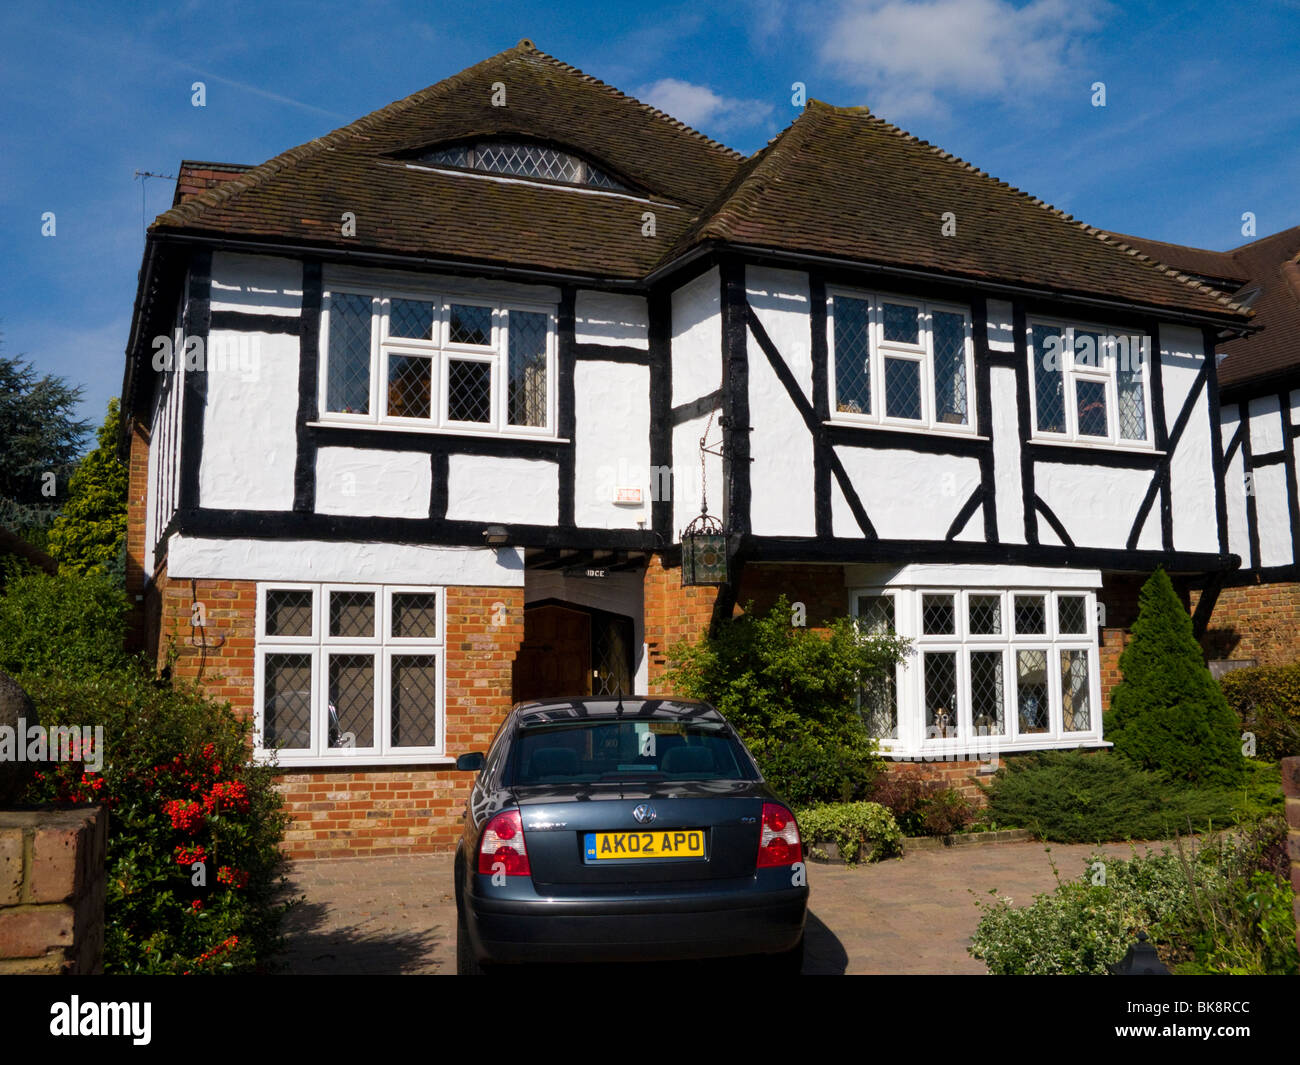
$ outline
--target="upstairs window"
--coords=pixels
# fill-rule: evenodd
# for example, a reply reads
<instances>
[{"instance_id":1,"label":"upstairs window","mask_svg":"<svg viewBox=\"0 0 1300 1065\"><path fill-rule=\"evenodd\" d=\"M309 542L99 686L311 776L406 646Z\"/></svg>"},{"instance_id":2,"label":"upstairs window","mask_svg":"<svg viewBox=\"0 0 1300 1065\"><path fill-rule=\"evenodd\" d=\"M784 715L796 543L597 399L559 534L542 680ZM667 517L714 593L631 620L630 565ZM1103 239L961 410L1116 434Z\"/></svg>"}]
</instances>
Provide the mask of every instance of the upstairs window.
<instances>
[{"instance_id":1,"label":"upstairs window","mask_svg":"<svg viewBox=\"0 0 1300 1065\"><path fill-rule=\"evenodd\" d=\"M339 289L327 294L322 319L321 411L323 420L478 432L553 435L555 323L552 309L469 297Z\"/></svg>"},{"instance_id":2,"label":"upstairs window","mask_svg":"<svg viewBox=\"0 0 1300 1065\"><path fill-rule=\"evenodd\" d=\"M577 156L557 148L532 142L503 140L483 140L470 143L435 149L417 157L416 161L423 164L453 167L507 175L544 179L617 191L627 191L625 187L596 166Z\"/></svg>"},{"instance_id":3,"label":"upstairs window","mask_svg":"<svg viewBox=\"0 0 1300 1065\"><path fill-rule=\"evenodd\" d=\"M1039 439L1131 446L1151 446L1149 368L1150 338L1144 334L1060 322L1033 320L1028 324L1035 437Z\"/></svg>"},{"instance_id":4,"label":"upstairs window","mask_svg":"<svg viewBox=\"0 0 1300 1065\"><path fill-rule=\"evenodd\" d=\"M828 344L831 355L831 407L833 419L891 426L973 432L973 350L969 311L960 307L846 290L831 292L828 311Z\"/></svg>"}]
</instances>

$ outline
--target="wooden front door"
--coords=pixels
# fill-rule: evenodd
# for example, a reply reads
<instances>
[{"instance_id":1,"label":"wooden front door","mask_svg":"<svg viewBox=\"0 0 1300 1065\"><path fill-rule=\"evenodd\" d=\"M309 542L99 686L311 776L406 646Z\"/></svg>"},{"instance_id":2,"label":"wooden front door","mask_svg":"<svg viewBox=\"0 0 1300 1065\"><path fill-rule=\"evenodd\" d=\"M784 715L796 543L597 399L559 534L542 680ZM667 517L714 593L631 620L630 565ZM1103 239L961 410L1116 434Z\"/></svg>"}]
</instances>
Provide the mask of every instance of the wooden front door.
<instances>
[{"instance_id":1,"label":"wooden front door","mask_svg":"<svg viewBox=\"0 0 1300 1065\"><path fill-rule=\"evenodd\" d=\"M513 664L513 697L516 702L549 697L591 695L591 618L587 613L559 606L549 605L525 609L525 628L524 639Z\"/></svg>"}]
</instances>

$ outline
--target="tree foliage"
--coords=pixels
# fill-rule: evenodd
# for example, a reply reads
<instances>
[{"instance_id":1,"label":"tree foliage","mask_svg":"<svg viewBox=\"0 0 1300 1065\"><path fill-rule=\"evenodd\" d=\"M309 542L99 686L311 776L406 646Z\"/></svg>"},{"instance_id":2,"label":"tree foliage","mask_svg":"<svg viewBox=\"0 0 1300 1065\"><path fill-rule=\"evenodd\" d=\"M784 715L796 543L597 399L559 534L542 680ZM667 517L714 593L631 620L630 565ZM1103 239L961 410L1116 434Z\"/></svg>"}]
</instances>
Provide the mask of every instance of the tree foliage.
<instances>
[{"instance_id":1,"label":"tree foliage","mask_svg":"<svg viewBox=\"0 0 1300 1065\"><path fill-rule=\"evenodd\" d=\"M1119 659L1123 680L1115 688L1105 724L1107 736L1119 751L1139 767L1196 785L1232 785L1241 781L1244 771L1239 724L1206 666L1189 617L1164 570L1159 568L1145 583L1139 596L1139 614L1131 629L1131 640Z\"/></svg>"},{"instance_id":2,"label":"tree foliage","mask_svg":"<svg viewBox=\"0 0 1300 1065\"><path fill-rule=\"evenodd\" d=\"M62 378L49 375L39 376L32 364L22 357L10 358L0 355L0 453L5 459L0 465L0 523L28 537L39 546L44 546L45 532L65 499L78 454L82 451L90 423L74 416L83 391Z\"/></svg>"},{"instance_id":3,"label":"tree foliage","mask_svg":"<svg viewBox=\"0 0 1300 1065\"><path fill-rule=\"evenodd\" d=\"M83 457L69 481L69 494L62 511L53 524L48 537L48 551L61 565L77 573L106 573L120 580L124 577L125 548L127 521L128 470L118 458L117 443L121 422L118 399L110 400L106 420L97 433L98 447Z\"/></svg>"}]
</instances>

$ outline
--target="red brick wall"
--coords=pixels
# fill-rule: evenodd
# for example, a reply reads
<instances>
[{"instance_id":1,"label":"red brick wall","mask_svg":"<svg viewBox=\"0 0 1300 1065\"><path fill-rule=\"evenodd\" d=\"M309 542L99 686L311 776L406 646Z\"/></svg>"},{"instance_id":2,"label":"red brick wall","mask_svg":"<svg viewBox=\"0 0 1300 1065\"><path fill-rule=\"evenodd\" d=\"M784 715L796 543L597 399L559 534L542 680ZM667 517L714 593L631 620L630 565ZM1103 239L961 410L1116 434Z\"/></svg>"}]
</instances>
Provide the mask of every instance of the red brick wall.
<instances>
[{"instance_id":1,"label":"red brick wall","mask_svg":"<svg viewBox=\"0 0 1300 1065\"><path fill-rule=\"evenodd\" d=\"M664 568L661 556L654 555L649 560L644 578L644 625L648 670L647 695L673 695L662 679L667 666L667 655L673 645L684 640L696 641L708 627L718 590L714 587L702 586L682 588L680 567Z\"/></svg>"},{"instance_id":2,"label":"red brick wall","mask_svg":"<svg viewBox=\"0 0 1300 1065\"><path fill-rule=\"evenodd\" d=\"M1201 642L1208 659L1256 659L1260 666L1286 665L1300 660L1300 583L1280 582L1224 588L1219 595L1209 624ZM1189 596L1193 610L1201 595L1194 589Z\"/></svg>"},{"instance_id":3,"label":"red brick wall","mask_svg":"<svg viewBox=\"0 0 1300 1065\"><path fill-rule=\"evenodd\" d=\"M149 445L149 433L133 420L130 429L128 460L127 535L126 540L125 589L132 608L128 616L128 648L134 650L142 646L147 632L143 599L145 580L143 565L145 547Z\"/></svg>"},{"instance_id":4,"label":"red brick wall","mask_svg":"<svg viewBox=\"0 0 1300 1065\"><path fill-rule=\"evenodd\" d=\"M445 850L453 847L460 831L460 817L473 776L447 768L353 765L287 771L279 784L293 821L286 835L285 850L293 858L387 855ZM445 664L446 748L450 756L485 749L512 703L512 665L523 635L523 588L451 587L446 592L446 645ZM156 583L160 617L159 663L165 660L170 645L179 653L172 666L175 678L195 681L213 696L228 700L240 714L251 715L254 708L256 582L246 581L169 579L164 570ZM192 626L194 602L204 603L205 626Z\"/></svg>"},{"instance_id":5,"label":"red brick wall","mask_svg":"<svg viewBox=\"0 0 1300 1065\"><path fill-rule=\"evenodd\" d=\"M886 759L887 771L895 774L915 776L923 780L936 781L957 791L978 806L984 806L987 800L976 782L978 772L981 767L996 766L1002 764L975 760L933 761L894 761Z\"/></svg>"}]
</instances>

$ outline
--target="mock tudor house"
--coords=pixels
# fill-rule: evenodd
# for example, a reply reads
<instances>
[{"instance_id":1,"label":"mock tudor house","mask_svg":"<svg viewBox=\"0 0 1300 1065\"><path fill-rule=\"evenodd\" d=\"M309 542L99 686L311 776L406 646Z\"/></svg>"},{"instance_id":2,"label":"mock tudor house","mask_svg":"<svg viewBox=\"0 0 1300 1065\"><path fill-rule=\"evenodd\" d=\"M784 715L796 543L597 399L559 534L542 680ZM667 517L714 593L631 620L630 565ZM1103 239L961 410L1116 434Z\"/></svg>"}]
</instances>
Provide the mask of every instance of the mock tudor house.
<instances>
[{"instance_id":1,"label":"mock tudor house","mask_svg":"<svg viewBox=\"0 0 1300 1065\"><path fill-rule=\"evenodd\" d=\"M1138 584L1158 564L1188 582L1221 581L1239 562L1222 466L1215 346L1252 330L1252 311L1206 282L1075 220L862 110L811 101L786 130L748 159L525 42L258 167L185 162L173 206L149 227L122 393L131 476L128 582L139 603L137 638L178 676L192 678L255 719L259 757L277 755L293 823L286 846L295 857L428 851L453 844L469 781L451 768L456 755L485 747L511 703L543 695L666 692L668 649L751 601L760 609L784 593L815 626L846 613L915 641L893 680L864 694L864 712L885 751L940 774L971 774L985 753L1104 745L1102 713Z\"/></svg>"},{"instance_id":2,"label":"mock tudor house","mask_svg":"<svg viewBox=\"0 0 1300 1065\"><path fill-rule=\"evenodd\" d=\"M1214 666L1279 665L1300 660L1300 498L1297 488L1296 439L1300 432L1300 227L1293 227L1223 253L1131 237L1120 238L1148 255L1222 291L1254 311L1258 332L1219 343L1216 348L1220 397L1223 467L1228 513L1228 549L1242 559L1241 568L1199 581L1191 596L1204 627L1203 645Z\"/></svg>"}]
</instances>

